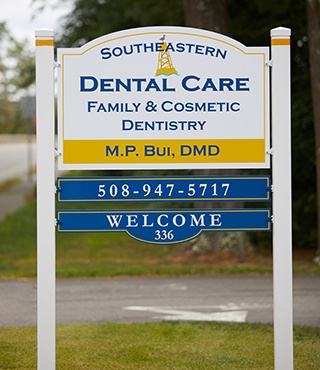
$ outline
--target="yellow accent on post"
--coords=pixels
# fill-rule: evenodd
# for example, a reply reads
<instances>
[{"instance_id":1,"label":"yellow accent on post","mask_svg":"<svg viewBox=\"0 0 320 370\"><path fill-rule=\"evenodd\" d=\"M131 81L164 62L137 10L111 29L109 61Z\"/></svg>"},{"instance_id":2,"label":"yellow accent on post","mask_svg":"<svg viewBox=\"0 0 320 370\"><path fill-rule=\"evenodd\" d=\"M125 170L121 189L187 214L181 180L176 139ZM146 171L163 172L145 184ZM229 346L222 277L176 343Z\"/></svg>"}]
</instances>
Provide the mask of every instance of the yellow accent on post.
<instances>
[{"instance_id":1,"label":"yellow accent on post","mask_svg":"<svg viewBox=\"0 0 320 370\"><path fill-rule=\"evenodd\" d=\"M182 140L149 140L64 140L63 145L63 164L129 164L166 163L170 164L175 163L265 163L265 139L240 139Z\"/></svg>"},{"instance_id":2,"label":"yellow accent on post","mask_svg":"<svg viewBox=\"0 0 320 370\"><path fill-rule=\"evenodd\" d=\"M276 46L283 46L290 45L290 38L280 39L275 38L271 40L271 45Z\"/></svg>"},{"instance_id":3,"label":"yellow accent on post","mask_svg":"<svg viewBox=\"0 0 320 370\"><path fill-rule=\"evenodd\" d=\"M36 40L36 46L54 46L54 40L49 39L47 40Z\"/></svg>"}]
</instances>

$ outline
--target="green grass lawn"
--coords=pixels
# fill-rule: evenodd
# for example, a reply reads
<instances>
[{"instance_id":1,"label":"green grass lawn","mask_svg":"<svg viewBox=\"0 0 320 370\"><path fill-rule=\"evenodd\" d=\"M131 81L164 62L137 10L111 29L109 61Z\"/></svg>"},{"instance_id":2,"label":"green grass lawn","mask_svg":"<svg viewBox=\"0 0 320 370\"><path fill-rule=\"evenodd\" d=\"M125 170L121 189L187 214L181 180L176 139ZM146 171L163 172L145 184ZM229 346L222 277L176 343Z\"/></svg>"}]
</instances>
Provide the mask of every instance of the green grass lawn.
<instances>
[{"instance_id":1,"label":"green grass lawn","mask_svg":"<svg viewBox=\"0 0 320 370\"><path fill-rule=\"evenodd\" d=\"M124 233L116 232L115 233L93 234L58 234L56 244L57 252L56 265L57 277L93 277L126 276L165 275L171 276L188 275L241 274L256 273L265 274L272 273L272 259L270 251L265 251L249 256L244 260L240 261L234 256L208 253L200 257L196 258L181 252L183 245L165 246L157 246L141 243L132 239ZM0 222L0 279L20 277L29 278L36 277L36 203L32 202ZM312 262L313 250L309 255L303 254L294 261L294 272L320 272L320 268Z\"/></svg>"},{"instance_id":2,"label":"green grass lawn","mask_svg":"<svg viewBox=\"0 0 320 370\"><path fill-rule=\"evenodd\" d=\"M105 324L83 324L57 325L56 368L68 370L91 369L125 370L136 369L154 370L209 369L218 370L222 369L231 370L249 369L270 370L274 368L273 353L273 330L272 325L257 324L240 324L172 322L168 323L118 324L111 323ZM37 361L36 346L36 327L24 327L22 328L0 328L0 369L35 369ZM294 327L294 355L295 369L306 370L318 370L320 366L320 328Z\"/></svg>"},{"instance_id":3,"label":"green grass lawn","mask_svg":"<svg viewBox=\"0 0 320 370\"><path fill-rule=\"evenodd\" d=\"M89 324L57 325L56 368L69 370L92 369L128 370L133 369L158 370L206 369L233 370L238 369L255 370L273 370L273 330L272 325L260 324L230 324L201 322L197 323L186 322L186 323L171 322L169 323L118 324ZM22 328L0 328L0 369L35 369L37 361L36 344L36 327L24 327ZM320 328L294 327L294 357L295 369L306 370L318 370L320 363Z\"/></svg>"}]
</instances>

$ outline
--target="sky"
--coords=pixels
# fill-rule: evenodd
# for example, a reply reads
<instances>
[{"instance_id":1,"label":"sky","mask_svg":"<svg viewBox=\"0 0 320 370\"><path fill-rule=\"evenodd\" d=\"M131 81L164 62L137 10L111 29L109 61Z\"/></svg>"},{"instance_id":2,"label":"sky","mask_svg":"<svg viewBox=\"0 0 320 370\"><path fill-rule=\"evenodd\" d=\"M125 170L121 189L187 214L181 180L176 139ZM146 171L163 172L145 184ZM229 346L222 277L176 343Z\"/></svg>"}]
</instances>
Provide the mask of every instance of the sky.
<instances>
[{"instance_id":1,"label":"sky","mask_svg":"<svg viewBox=\"0 0 320 370\"><path fill-rule=\"evenodd\" d=\"M46 6L44 12L37 12L38 6L33 3L32 0L0 0L0 22L5 22L11 34L19 41L27 39L30 47L34 45L35 36L34 35L36 29L50 29L57 30L59 26L59 18L60 18L68 13L71 7L72 1L68 0L61 1L57 0L45 0ZM52 8L54 4L59 4L59 6ZM41 0L37 0L41 5Z\"/></svg>"}]
</instances>

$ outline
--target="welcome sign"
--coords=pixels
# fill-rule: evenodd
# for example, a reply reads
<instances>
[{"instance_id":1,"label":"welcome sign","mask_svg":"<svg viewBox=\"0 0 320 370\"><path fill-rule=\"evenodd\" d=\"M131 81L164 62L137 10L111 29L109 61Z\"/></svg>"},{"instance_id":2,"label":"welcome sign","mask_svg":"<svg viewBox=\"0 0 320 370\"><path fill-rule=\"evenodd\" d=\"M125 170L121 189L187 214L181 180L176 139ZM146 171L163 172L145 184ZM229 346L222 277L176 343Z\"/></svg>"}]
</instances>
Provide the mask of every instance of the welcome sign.
<instances>
[{"instance_id":1,"label":"welcome sign","mask_svg":"<svg viewBox=\"0 0 320 370\"><path fill-rule=\"evenodd\" d=\"M199 235L202 231L271 231L271 209L218 209L212 210L203 209L201 210L169 210L171 211L155 210L131 211L125 210L119 211L99 210L61 210L57 211L57 229L59 233L70 232L110 232L123 231L136 240L157 245L165 244L165 245L185 242L191 240Z\"/></svg>"},{"instance_id":2,"label":"welcome sign","mask_svg":"<svg viewBox=\"0 0 320 370\"><path fill-rule=\"evenodd\" d=\"M103 36L79 48L69 49L58 49L59 83L58 103L59 107L59 148L61 152L58 168L65 169L190 168L269 168L269 122L268 47L248 48L234 40L222 35L203 30L177 27L148 27L123 31Z\"/></svg>"}]
</instances>

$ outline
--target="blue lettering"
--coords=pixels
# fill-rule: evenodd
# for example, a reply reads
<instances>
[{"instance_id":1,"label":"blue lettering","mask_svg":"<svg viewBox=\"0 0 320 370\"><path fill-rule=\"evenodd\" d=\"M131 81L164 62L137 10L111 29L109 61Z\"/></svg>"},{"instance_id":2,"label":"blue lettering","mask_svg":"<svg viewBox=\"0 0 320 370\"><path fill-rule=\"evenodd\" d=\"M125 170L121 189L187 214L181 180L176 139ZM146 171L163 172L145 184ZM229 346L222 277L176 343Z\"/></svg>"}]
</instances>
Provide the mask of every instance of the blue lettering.
<instances>
[{"instance_id":1,"label":"blue lettering","mask_svg":"<svg viewBox=\"0 0 320 370\"><path fill-rule=\"evenodd\" d=\"M225 87L229 90L227 91L234 91L232 87L231 87L233 84L233 80L230 78L223 78L219 79L219 91L224 91L224 87Z\"/></svg>"},{"instance_id":2,"label":"blue lettering","mask_svg":"<svg viewBox=\"0 0 320 370\"><path fill-rule=\"evenodd\" d=\"M101 48L100 52L102 56L102 59L109 59L112 55L110 51L109 52L110 48L107 47L102 49Z\"/></svg>"},{"instance_id":3,"label":"blue lettering","mask_svg":"<svg viewBox=\"0 0 320 370\"><path fill-rule=\"evenodd\" d=\"M142 45L141 43L137 44L132 45L135 46L137 49L137 53L141 53L141 49L139 49L143 46Z\"/></svg>"},{"instance_id":4,"label":"blue lettering","mask_svg":"<svg viewBox=\"0 0 320 370\"><path fill-rule=\"evenodd\" d=\"M122 120L122 129L123 131L127 131L132 130L134 126L134 122L131 120Z\"/></svg>"},{"instance_id":5,"label":"blue lettering","mask_svg":"<svg viewBox=\"0 0 320 370\"><path fill-rule=\"evenodd\" d=\"M162 88L163 86L163 91L175 91L175 88L172 88L168 87L167 83L168 81L167 79L163 79L163 84Z\"/></svg>"},{"instance_id":6,"label":"blue lettering","mask_svg":"<svg viewBox=\"0 0 320 370\"><path fill-rule=\"evenodd\" d=\"M129 45L129 48L131 49L127 50L127 44L126 46L125 44L123 49L125 54L128 55L133 54L133 45Z\"/></svg>"},{"instance_id":7,"label":"blue lettering","mask_svg":"<svg viewBox=\"0 0 320 370\"><path fill-rule=\"evenodd\" d=\"M113 55L116 57L121 56L123 53L122 49L119 47L115 47L112 51Z\"/></svg>"},{"instance_id":8,"label":"blue lettering","mask_svg":"<svg viewBox=\"0 0 320 370\"><path fill-rule=\"evenodd\" d=\"M215 56L215 48L207 46L205 51L205 55L209 55L208 54L213 57Z\"/></svg>"},{"instance_id":9,"label":"blue lettering","mask_svg":"<svg viewBox=\"0 0 320 370\"><path fill-rule=\"evenodd\" d=\"M184 43L177 43L176 46L176 52L183 52L185 51L185 47Z\"/></svg>"},{"instance_id":10,"label":"blue lettering","mask_svg":"<svg viewBox=\"0 0 320 370\"><path fill-rule=\"evenodd\" d=\"M233 102L232 104L231 102L230 109L235 112L240 111L240 103L236 102Z\"/></svg>"},{"instance_id":11,"label":"blue lettering","mask_svg":"<svg viewBox=\"0 0 320 370\"><path fill-rule=\"evenodd\" d=\"M154 51L158 52L163 51L163 44L161 43L156 43L156 50Z\"/></svg>"},{"instance_id":12,"label":"blue lettering","mask_svg":"<svg viewBox=\"0 0 320 370\"><path fill-rule=\"evenodd\" d=\"M239 91L249 91L250 89L251 88L247 87L247 82L249 82L249 78L237 78L236 81L236 90Z\"/></svg>"},{"instance_id":13,"label":"blue lettering","mask_svg":"<svg viewBox=\"0 0 320 370\"><path fill-rule=\"evenodd\" d=\"M196 54L200 54L203 55L203 53L204 45L196 45L195 52Z\"/></svg>"},{"instance_id":14,"label":"blue lettering","mask_svg":"<svg viewBox=\"0 0 320 370\"><path fill-rule=\"evenodd\" d=\"M132 145L126 145L125 148L125 155L128 156L132 153L136 151L136 147Z\"/></svg>"},{"instance_id":15,"label":"blue lettering","mask_svg":"<svg viewBox=\"0 0 320 370\"><path fill-rule=\"evenodd\" d=\"M200 77L195 76L193 75L189 75L191 76L187 76L182 79L182 87L187 91L196 91L200 89L200 87L198 85L194 87L189 87L187 84L189 80L193 80L200 81Z\"/></svg>"},{"instance_id":16,"label":"blue lettering","mask_svg":"<svg viewBox=\"0 0 320 370\"><path fill-rule=\"evenodd\" d=\"M135 91L142 91L142 82L146 82L146 79L144 78L134 78L131 80L137 84L137 90Z\"/></svg>"},{"instance_id":17,"label":"blue lettering","mask_svg":"<svg viewBox=\"0 0 320 370\"><path fill-rule=\"evenodd\" d=\"M106 156L114 156L112 155L118 156L119 154L119 147L120 146L116 145L112 148L111 146L107 145L106 148Z\"/></svg>"},{"instance_id":18,"label":"blue lettering","mask_svg":"<svg viewBox=\"0 0 320 370\"><path fill-rule=\"evenodd\" d=\"M90 114L92 108L93 110L96 106L98 102L96 101L88 101L88 110L87 110Z\"/></svg>"},{"instance_id":19,"label":"blue lettering","mask_svg":"<svg viewBox=\"0 0 320 370\"><path fill-rule=\"evenodd\" d=\"M145 91L150 91L150 89L155 89L157 91L161 91L161 90L156 81L154 78L151 78L145 89Z\"/></svg>"},{"instance_id":20,"label":"blue lettering","mask_svg":"<svg viewBox=\"0 0 320 370\"><path fill-rule=\"evenodd\" d=\"M142 53L168 51L181 53L185 52L208 56L217 58L226 59L227 55L227 50L216 49L213 47L199 44L187 43L179 42L175 44L170 42L166 43L162 42L158 42L154 43L141 43L125 45L121 46L117 46L111 49L109 47L105 47L100 50L101 58L105 60L109 59L112 57L120 57L124 55L131 55L135 53Z\"/></svg>"},{"instance_id":21,"label":"blue lettering","mask_svg":"<svg viewBox=\"0 0 320 370\"><path fill-rule=\"evenodd\" d=\"M104 111L102 112L107 112L107 111L103 103L100 103L98 108L97 111L97 112Z\"/></svg>"},{"instance_id":22,"label":"blue lettering","mask_svg":"<svg viewBox=\"0 0 320 370\"><path fill-rule=\"evenodd\" d=\"M113 79L109 79L111 78L107 79L101 79L100 82L100 91L106 91L113 92L114 90L111 86L112 81L113 83Z\"/></svg>"},{"instance_id":23,"label":"blue lettering","mask_svg":"<svg viewBox=\"0 0 320 370\"><path fill-rule=\"evenodd\" d=\"M195 105L195 109L193 110L198 111L204 111L205 113L206 109L206 103L202 102L204 103L197 103L196 101ZM210 103L209 101L208 105L209 107L209 104L216 104L214 103ZM209 109L208 110L209 112Z\"/></svg>"},{"instance_id":24,"label":"blue lettering","mask_svg":"<svg viewBox=\"0 0 320 370\"><path fill-rule=\"evenodd\" d=\"M95 91L98 87L98 81L95 77L91 76L81 76L80 79L80 91ZM88 82L88 85L85 83Z\"/></svg>"},{"instance_id":25,"label":"blue lettering","mask_svg":"<svg viewBox=\"0 0 320 370\"><path fill-rule=\"evenodd\" d=\"M168 43L167 46L166 51L174 51L174 49L172 43Z\"/></svg>"},{"instance_id":26,"label":"blue lettering","mask_svg":"<svg viewBox=\"0 0 320 370\"><path fill-rule=\"evenodd\" d=\"M191 145L181 145L180 148L180 155L183 156L215 156L219 155L220 151L220 150L219 146L215 145L207 145L209 146L203 145L198 147L197 145L189 146Z\"/></svg>"},{"instance_id":27,"label":"blue lettering","mask_svg":"<svg viewBox=\"0 0 320 370\"><path fill-rule=\"evenodd\" d=\"M194 45L196 44L192 44L186 43L187 48L188 46L187 52L190 53L192 52L192 47L196 46Z\"/></svg>"},{"instance_id":28,"label":"blue lettering","mask_svg":"<svg viewBox=\"0 0 320 370\"><path fill-rule=\"evenodd\" d=\"M170 112L172 111L172 107L171 107L173 103L172 101L164 101L161 106L162 110L165 112ZM168 104L170 107L167 108L166 105Z\"/></svg>"},{"instance_id":29,"label":"blue lettering","mask_svg":"<svg viewBox=\"0 0 320 370\"><path fill-rule=\"evenodd\" d=\"M115 81L116 85L115 87L115 91L120 91L120 87L124 88L127 91L131 91L131 80L129 79L128 78L126 82L125 82L120 79L116 79Z\"/></svg>"},{"instance_id":30,"label":"blue lettering","mask_svg":"<svg viewBox=\"0 0 320 370\"><path fill-rule=\"evenodd\" d=\"M221 59L226 59L227 54L227 50L222 51L221 49L217 49L216 57L218 58L220 56L223 58Z\"/></svg>"},{"instance_id":31,"label":"blue lettering","mask_svg":"<svg viewBox=\"0 0 320 370\"><path fill-rule=\"evenodd\" d=\"M191 155L192 151L192 148L188 145L181 145L180 148L180 155L183 156L187 156Z\"/></svg>"},{"instance_id":32,"label":"blue lettering","mask_svg":"<svg viewBox=\"0 0 320 370\"><path fill-rule=\"evenodd\" d=\"M154 156L155 154L155 150L154 146L150 145L145 145L144 148L144 155L147 156Z\"/></svg>"},{"instance_id":33,"label":"blue lettering","mask_svg":"<svg viewBox=\"0 0 320 370\"><path fill-rule=\"evenodd\" d=\"M214 83L211 78L208 78L204 84L201 90L202 91L206 91L207 89L211 89L213 91L217 91L217 89Z\"/></svg>"}]
</instances>

